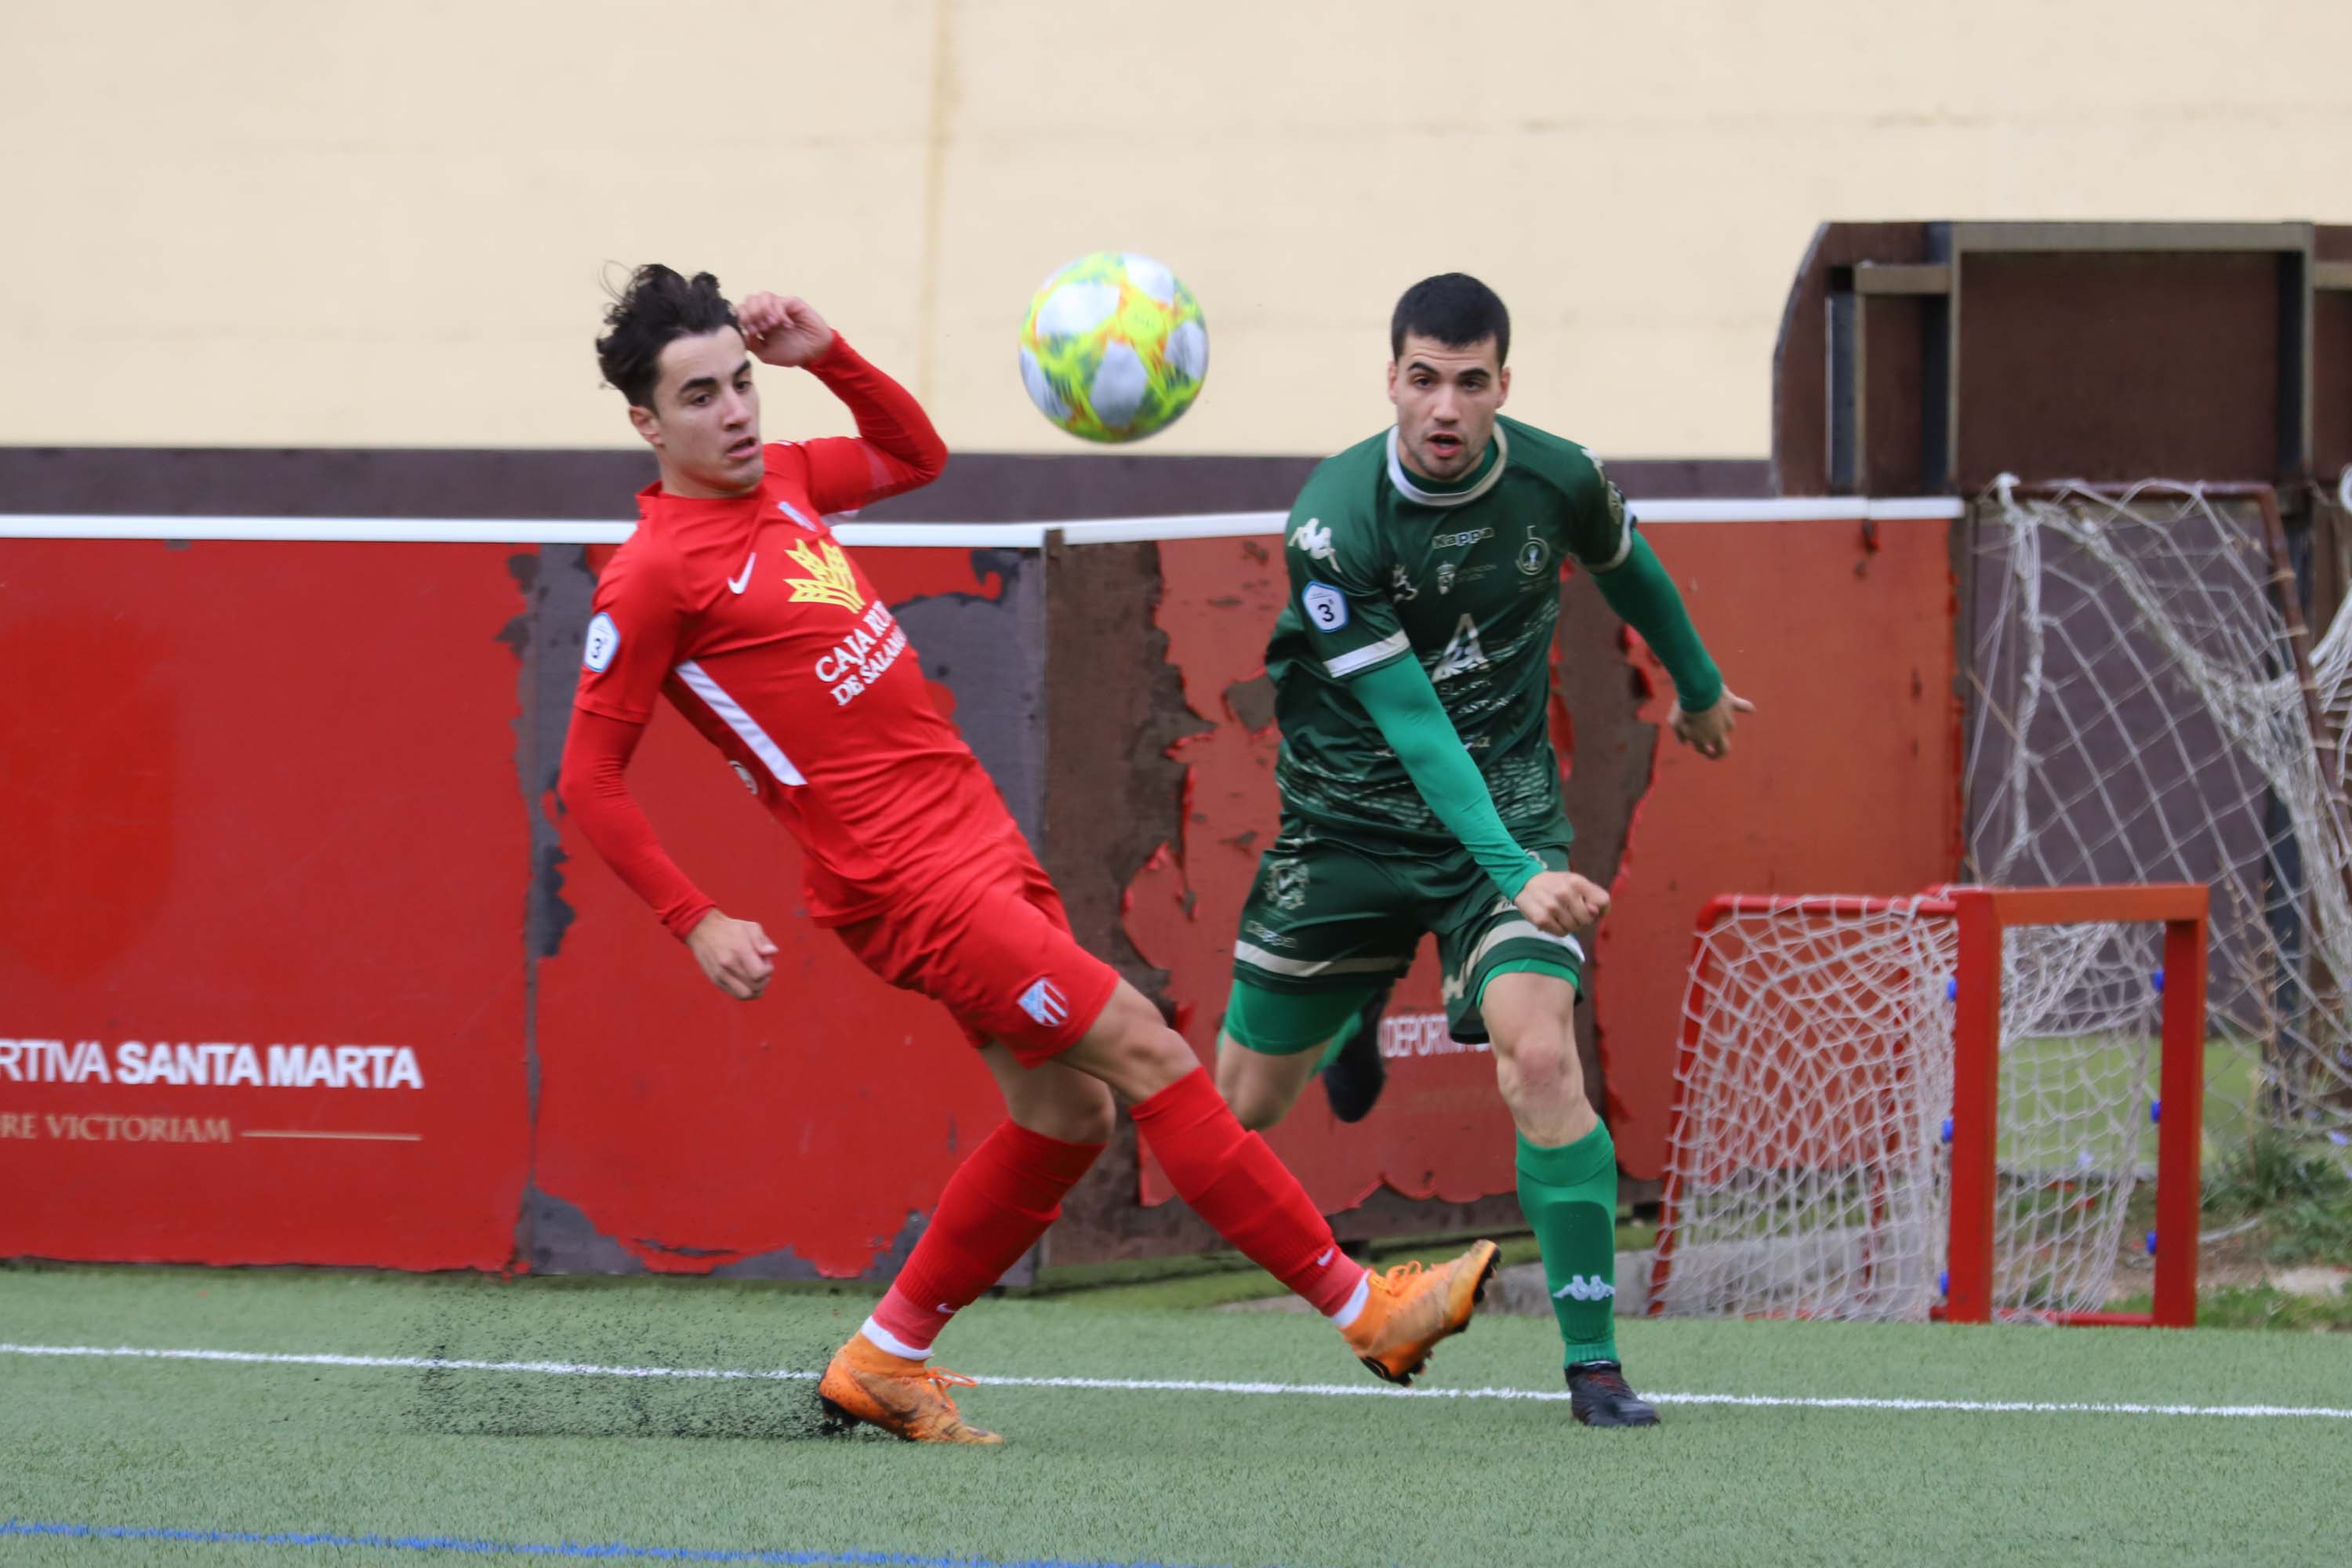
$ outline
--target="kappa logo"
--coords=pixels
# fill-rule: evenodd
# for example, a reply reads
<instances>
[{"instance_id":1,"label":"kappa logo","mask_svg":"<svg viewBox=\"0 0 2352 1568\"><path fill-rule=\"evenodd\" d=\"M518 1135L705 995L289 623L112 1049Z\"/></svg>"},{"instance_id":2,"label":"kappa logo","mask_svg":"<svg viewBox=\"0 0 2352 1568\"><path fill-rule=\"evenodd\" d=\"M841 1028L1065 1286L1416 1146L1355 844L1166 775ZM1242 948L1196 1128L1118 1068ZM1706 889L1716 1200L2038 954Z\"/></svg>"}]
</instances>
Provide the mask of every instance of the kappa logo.
<instances>
[{"instance_id":1,"label":"kappa logo","mask_svg":"<svg viewBox=\"0 0 2352 1568\"><path fill-rule=\"evenodd\" d=\"M1555 1300L1568 1299L1582 1302L1592 1302L1612 1299L1615 1294L1614 1286L1598 1277L1572 1276L1559 1289L1551 1293Z\"/></svg>"},{"instance_id":2,"label":"kappa logo","mask_svg":"<svg viewBox=\"0 0 2352 1568\"><path fill-rule=\"evenodd\" d=\"M1295 946L1297 941L1296 937L1277 931L1261 922L1250 921L1245 923L1245 931L1262 943L1278 947Z\"/></svg>"},{"instance_id":3,"label":"kappa logo","mask_svg":"<svg viewBox=\"0 0 2352 1568\"><path fill-rule=\"evenodd\" d=\"M1289 538L1291 545L1304 551L1313 559L1336 562L1336 552L1331 529L1320 524L1319 519L1310 518L1299 526Z\"/></svg>"},{"instance_id":4,"label":"kappa logo","mask_svg":"<svg viewBox=\"0 0 2352 1568\"><path fill-rule=\"evenodd\" d=\"M1068 1005L1064 993L1048 978L1041 977L1029 985L1017 1001L1024 1012L1041 1026L1053 1027L1065 1022L1068 1016Z\"/></svg>"},{"instance_id":5,"label":"kappa logo","mask_svg":"<svg viewBox=\"0 0 2352 1568\"><path fill-rule=\"evenodd\" d=\"M1432 537L1431 545L1433 549L1447 549L1471 546L1496 536L1496 531L1491 525L1475 529L1435 534Z\"/></svg>"},{"instance_id":6,"label":"kappa logo","mask_svg":"<svg viewBox=\"0 0 2352 1568\"><path fill-rule=\"evenodd\" d=\"M806 542L795 543L786 552L790 559L810 574L806 577L784 576L794 603L811 602L835 605L855 613L866 607L848 558L839 545L829 539L817 541L814 546Z\"/></svg>"}]
</instances>

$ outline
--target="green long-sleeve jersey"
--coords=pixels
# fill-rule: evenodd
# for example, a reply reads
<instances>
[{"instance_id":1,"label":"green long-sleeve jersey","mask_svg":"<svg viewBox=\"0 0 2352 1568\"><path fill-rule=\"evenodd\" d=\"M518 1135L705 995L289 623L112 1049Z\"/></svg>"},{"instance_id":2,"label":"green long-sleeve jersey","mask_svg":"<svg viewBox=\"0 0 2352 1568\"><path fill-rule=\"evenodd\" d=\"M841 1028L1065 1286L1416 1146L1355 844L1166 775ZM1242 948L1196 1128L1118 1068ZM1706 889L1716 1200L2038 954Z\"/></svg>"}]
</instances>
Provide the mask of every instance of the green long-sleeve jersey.
<instances>
[{"instance_id":1,"label":"green long-sleeve jersey","mask_svg":"<svg viewBox=\"0 0 2352 1568\"><path fill-rule=\"evenodd\" d=\"M1284 741L1276 771L1286 816L1358 837L1432 847L1454 841L1347 685L1350 679L1406 657L1419 658L1507 828L1521 844L1566 844L1569 835L1547 715L1560 563L1570 556L1602 573L1623 564L1634 550L1634 519L1597 459L1578 444L1504 417L1478 466L1461 481L1439 485L1404 468L1392 430L1350 447L1320 464L1301 491L1288 521L1286 550L1291 591L1267 651Z\"/></svg>"}]
</instances>

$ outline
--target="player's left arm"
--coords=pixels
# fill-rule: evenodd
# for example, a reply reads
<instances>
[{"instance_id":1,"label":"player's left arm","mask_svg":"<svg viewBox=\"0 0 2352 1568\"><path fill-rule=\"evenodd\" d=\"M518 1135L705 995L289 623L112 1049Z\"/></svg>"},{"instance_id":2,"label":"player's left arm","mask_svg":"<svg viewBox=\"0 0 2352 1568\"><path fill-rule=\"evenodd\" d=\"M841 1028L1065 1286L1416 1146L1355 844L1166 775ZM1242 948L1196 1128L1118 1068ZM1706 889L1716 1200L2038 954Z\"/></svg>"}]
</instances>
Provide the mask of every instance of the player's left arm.
<instances>
[{"instance_id":1,"label":"player's left arm","mask_svg":"<svg viewBox=\"0 0 2352 1568\"><path fill-rule=\"evenodd\" d=\"M738 320L751 353L769 364L808 369L851 409L859 434L855 437L822 438L803 443L811 500L822 514L846 511L929 484L943 472L949 451L919 402L894 380L866 361L804 300L763 292L749 296L739 308Z\"/></svg>"},{"instance_id":2,"label":"player's left arm","mask_svg":"<svg viewBox=\"0 0 2352 1568\"><path fill-rule=\"evenodd\" d=\"M1691 620L1679 591L1648 542L1643 538L1620 490L1595 466L1591 496L1572 510L1570 542L1611 609L1640 633L1665 666L1677 691L1668 725L1676 738L1711 759L1726 755L1737 715L1754 711L1753 704L1729 690Z\"/></svg>"}]
</instances>

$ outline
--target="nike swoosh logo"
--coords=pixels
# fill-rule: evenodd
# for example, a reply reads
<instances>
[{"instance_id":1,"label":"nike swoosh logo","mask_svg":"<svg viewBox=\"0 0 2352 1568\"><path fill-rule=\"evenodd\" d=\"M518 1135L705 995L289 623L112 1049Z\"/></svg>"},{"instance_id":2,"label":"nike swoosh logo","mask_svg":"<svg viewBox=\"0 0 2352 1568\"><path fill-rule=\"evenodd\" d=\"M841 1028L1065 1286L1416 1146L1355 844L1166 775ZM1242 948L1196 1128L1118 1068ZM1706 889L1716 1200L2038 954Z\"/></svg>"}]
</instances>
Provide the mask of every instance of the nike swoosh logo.
<instances>
[{"instance_id":1,"label":"nike swoosh logo","mask_svg":"<svg viewBox=\"0 0 2352 1568\"><path fill-rule=\"evenodd\" d=\"M748 586L756 559L755 550L747 560L740 577L727 579L728 585L731 592L739 595L745 591Z\"/></svg>"},{"instance_id":2,"label":"nike swoosh logo","mask_svg":"<svg viewBox=\"0 0 2352 1568\"><path fill-rule=\"evenodd\" d=\"M1317 1260L1318 1268L1327 1266L1331 1260L1337 1249L1328 1248Z\"/></svg>"}]
</instances>

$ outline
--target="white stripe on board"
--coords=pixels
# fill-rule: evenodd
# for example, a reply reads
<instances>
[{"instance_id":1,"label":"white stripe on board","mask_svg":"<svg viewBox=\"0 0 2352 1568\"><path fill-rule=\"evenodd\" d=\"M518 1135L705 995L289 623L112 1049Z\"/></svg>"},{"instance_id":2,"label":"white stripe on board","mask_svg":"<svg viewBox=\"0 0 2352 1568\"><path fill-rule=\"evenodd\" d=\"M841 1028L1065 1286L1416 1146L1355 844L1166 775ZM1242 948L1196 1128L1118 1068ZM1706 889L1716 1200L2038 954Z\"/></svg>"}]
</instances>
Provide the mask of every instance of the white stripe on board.
<instances>
[{"instance_id":1,"label":"white stripe on board","mask_svg":"<svg viewBox=\"0 0 2352 1568\"><path fill-rule=\"evenodd\" d=\"M634 531L635 521L242 516L154 516L78 514L0 514L0 538L110 540L523 543L620 543Z\"/></svg>"},{"instance_id":2,"label":"white stripe on board","mask_svg":"<svg viewBox=\"0 0 2352 1568\"><path fill-rule=\"evenodd\" d=\"M689 659L676 668L680 678L747 744L782 784L793 786L803 785L804 778L760 724L695 661Z\"/></svg>"},{"instance_id":3,"label":"white stripe on board","mask_svg":"<svg viewBox=\"0 0 2352 1568\"><path fill-rule=\"evenodd\" d=\"M610 1365L551 1361L499 1362L455 1358L248 1352L205 1349L0 1343L0 1354L37 1357L125 1359L432 1371L472 1371L530 1374L707 1381L817 1381L816 1371ZM1747 1407L1955 1413L2352 1419L2352 1408L2305 1405L1985 1400L1853 1396L1791 1396L1713 1393L1649 1393L1643 1397L1654 1404ZM1129 1392L1559 1403L1570 1399L1565 1389L1399 1387L1379 1384L1316 1384L1265 1382L1070 1377L982 1376L978 1385Z\"/></svg>"},{"instance_id":4,"label":"white stripe on board","mask_svg":"<svg viewBox=\"0 0 2352 1568\"><path fill-rule=\"evenodd\" d=\"M519 521L515 520L0 513L0 538L41 539L531 544L618 544L634 532L635 522L605 520ZM1273 535L1285 531L1286 512L1265 511L1005 523L840 521L833 526L835 538L853 547L1042 548L1049 531L1073 544ZM1687 522L1891 521L1948 521L1961 515L1965 505L1956 498L1830 498L1634 500L1628 504L1644 525Z\"/></svg>"}]
</instances>

